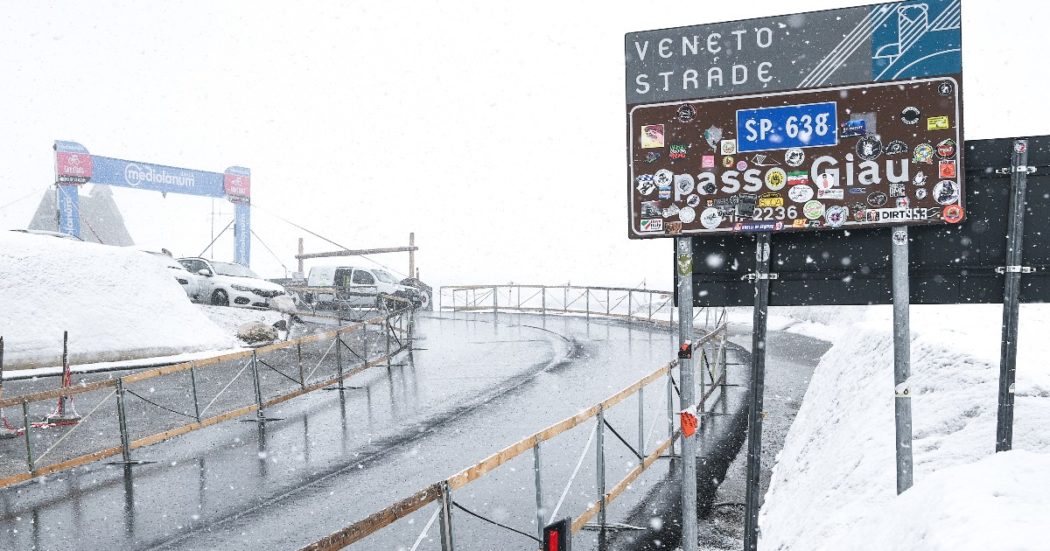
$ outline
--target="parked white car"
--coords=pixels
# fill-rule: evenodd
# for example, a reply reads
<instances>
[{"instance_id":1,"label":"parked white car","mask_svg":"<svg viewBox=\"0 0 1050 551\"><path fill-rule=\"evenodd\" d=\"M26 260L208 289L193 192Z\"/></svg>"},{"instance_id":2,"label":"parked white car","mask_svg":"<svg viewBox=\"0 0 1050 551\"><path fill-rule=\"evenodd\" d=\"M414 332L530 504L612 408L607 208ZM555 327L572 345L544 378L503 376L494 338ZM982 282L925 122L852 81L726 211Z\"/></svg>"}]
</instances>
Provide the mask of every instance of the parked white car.
<instances>
[{"instance_id":1,"label":"parked white car","mask_svg":"<svg viewBox=\"0 0 1050 551\"><path fill-rule=\"evenodd\" d=\"M203 276L191 272L182 264L164 252L143 251L159 261L167 268L172 271L176 280L182 287L192 302L200 302L203 298L203 286L202 282Z\"/></svg>"},{"instance_id":2,"label":"parked white car","mask_svg":"<svg viewBox=\"0 0 1050 551\"><path fill-rule=\"evenodd\" d=\"M214 305L265 308L278 307L282 301L278 298L286 296L286 291L282 286L262 279L248 268L238 264L194 257L177 260L190 272L200 275L202 288L201 293L202 301Z\"/></svg>"},{"instance_id":3,"label":"parked white car","mask_svg":"<svg viewBox=\"0 0 1050 551\"><path fill-rule=\"evenodd\" d=\"M307 287L333 287L337 289L334 293L313 292L306 301L326 305L344 304L355 307L378 307L382 304L380 295L391 295L418 302L418 292L415 288L400 284L399 280L384 270L376 268L363 268L351 266L320 266L311 268L307 280Z\"/></svg>"}]
</instances>

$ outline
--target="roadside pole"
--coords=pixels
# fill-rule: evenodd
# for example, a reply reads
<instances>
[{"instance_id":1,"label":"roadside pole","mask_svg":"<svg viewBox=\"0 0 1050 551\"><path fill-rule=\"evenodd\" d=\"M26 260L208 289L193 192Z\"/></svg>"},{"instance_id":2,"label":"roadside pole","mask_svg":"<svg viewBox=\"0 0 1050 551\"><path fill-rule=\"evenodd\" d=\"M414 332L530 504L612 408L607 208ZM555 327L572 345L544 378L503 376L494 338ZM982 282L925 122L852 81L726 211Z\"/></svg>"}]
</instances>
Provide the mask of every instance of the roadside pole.
<instances>
[{"instance_id":1,"label":"roadside pole","mask_svg":"<svg viewBox=\"0 0 1050 551\"><path fill-rule=\"evenodd\" d=\"M1032 270L1022 266L1022 253L1027 175L1035 169L1028 167L1028 139L1014 140L1011 168L1011 192L1010 217L1008 226L1006 266L999 271L1005 275L1004 303L1003 313L996 441L996 452L1012 450L1014 397L1016 370L1017 342L1019 315L1019 295L1021 274Z\"/></svg>"},{"instance_id":2,"label":"roadside pole","mask_svg":"<svg viewBox=\"0 0 1050 551\"><path fill-rule=\"evenodd\" d=\"M692 248L692 238L679 236L676 240L677 253L679 320L679 359L681 386L680 405L683 410L696 404L692 354L684 358L682 352L685 348L691 351L693 337ZM682 445L682 551L696 551L698 543L697 492L697 480L696 476L697 462L696 443L697 435L686 437L683 431Z\"/></svg>"},{"instance_id":3,"label":"roadside pole","mask_svg":"<svg viewBox=\"0 0 1050 551\"><path fill-rule=\"evenodd\" d=\"M910 328L909 239L907 226L892 227L892 291L893 313L895 437L896 441L896 479L898 496L913 485L912 417L910 382Z\"/></svg>"},{"instance_id":4,"label":"roadside pole","mask_svg":"<svg viewBox=\"0 0 1050 551\"><path fill-rule=\"evenodd\" d=\"M747 440L748 444L745 513L745 522L744 551L753 551L757 549L761 464L761 445L765 360L766 352L765 348L769 295L769 279L777 277L769 272L770 262L771 233L757 233L755 274L750 274L755 283L755 290L751 371L751 398L749 406Z\"/></svg>"}]
</instances>

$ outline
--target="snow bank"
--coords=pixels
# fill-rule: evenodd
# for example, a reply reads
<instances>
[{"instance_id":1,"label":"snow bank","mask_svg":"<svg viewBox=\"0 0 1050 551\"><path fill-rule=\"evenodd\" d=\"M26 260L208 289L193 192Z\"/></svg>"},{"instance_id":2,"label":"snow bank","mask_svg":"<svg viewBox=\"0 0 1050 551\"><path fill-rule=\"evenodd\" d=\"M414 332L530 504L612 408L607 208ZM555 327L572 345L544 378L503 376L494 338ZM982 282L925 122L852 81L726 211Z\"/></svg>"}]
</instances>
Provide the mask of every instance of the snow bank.
<instances>
[{"instance_id":1,"label":"snow bank","mask_svg":"<svg viewBox=\"0 0 1050 551\"><path fill-rule=\"evenodd\" d=\"M104 362L236 347L240 343L213 323L189 300L170 272L158 262L140 251L15 232L0 231L0 335L5 339L5 369L60 365L63 330L69 331L70 363Z\"/></svg>"},{"instance_id":2,"label":"snow bank","mask_svg":"<svg viewBox=\"0 0 1050 551\"><path fill-rule=\"evenodd\" d=\"M760 518L762 550L801 549L1046 549L1046 543L1038 532L1050 513L1050 455L1050 363L1050 341L1041 334L1050 317L1049 305L1024 305L1021 314L1015 412L1014 448L1032 452L993 455L997 408L999 340L1002 306L995 305L913 306L912 379L915 486L898 498L895 483L891 310L887 307L868 307L861 310L825 309L825 316L813 310L800 318L833 320L823 330L811 322L800 325L807 334L826 335L834 344L817 367L804 400L776 464Z\"/></svg>"}]
</instances>

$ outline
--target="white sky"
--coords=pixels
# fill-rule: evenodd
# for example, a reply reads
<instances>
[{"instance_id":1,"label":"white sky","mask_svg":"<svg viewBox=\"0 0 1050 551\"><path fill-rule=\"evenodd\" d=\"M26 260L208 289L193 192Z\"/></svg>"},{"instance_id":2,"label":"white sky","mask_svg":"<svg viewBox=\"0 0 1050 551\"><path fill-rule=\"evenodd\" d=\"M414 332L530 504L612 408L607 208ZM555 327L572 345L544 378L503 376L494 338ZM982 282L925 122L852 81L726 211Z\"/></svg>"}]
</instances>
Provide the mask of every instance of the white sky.
<instances>
[{"instance_id":1,"label":"white sky","mask_svg":"<svg viewBox=\"0 0 1050 551\"><path fill-rule=\"evenodd\" d=\"M77 140L95 154L218 172L232 165L251 167L253 202L352 248L407 244L408 231L416 231L422 277L434 284L515 282L635 285L646 279L650 287L669 288L673 273L669 240L628 241L626 223L623 38L624 32L858 5L864 1L796 0L792 2L372 2L61 2L5 3L0 34L0 229L25 227L53 176L53 140ZM1044 2L963 1L966 137L972 139L1045 134L1050 128L1042 63L1048 7ZM212 200L114 188L132 236L140 245L196 256L210 241ZM267 277L293 270L296 239L305 234L255 208L252 227L280 257L280 263L254 239L251 267ZM406 272L406 255L384 255L376 259ZM232 205L217 200L219 230L232 217ZM218 242L215 258L232 257L232 237ZM334 248L307 235L308 252Z\"/></svg>"}]
</instances>

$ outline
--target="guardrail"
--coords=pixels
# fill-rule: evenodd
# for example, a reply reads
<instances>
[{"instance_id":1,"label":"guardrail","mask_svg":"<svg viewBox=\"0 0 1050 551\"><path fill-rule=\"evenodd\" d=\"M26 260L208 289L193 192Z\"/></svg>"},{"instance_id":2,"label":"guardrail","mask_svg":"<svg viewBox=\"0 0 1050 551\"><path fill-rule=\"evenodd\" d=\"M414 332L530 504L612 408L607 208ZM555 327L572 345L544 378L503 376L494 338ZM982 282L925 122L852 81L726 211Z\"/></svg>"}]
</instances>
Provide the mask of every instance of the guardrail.
<instances>
[{"instance_id":1,"label":"guardrail","mask_svg":"<svg viewBox=\"0 0 1050 551\"><path fill-rule=\"evenodd\" d=\"M540 544L543 527L557 517L561 502L550 513L544 502L541 444L595 419L592 437L596 435L596 501L574 516L570 529L575 534L596 517L601 539L605 537L607 508L647 469L659 459L675 457L675 443L680 437L680 429L675 428L675 413L688 406L674 401L678 385L673 372L680 367L677 360L672 360L602 401L510 445L452 476L434 483L399 501L301 549L311 551L340 549L360 541L431 504L438 504L412 549L416 549L434 522L439 520L441 551L454 551L456 544L453 513L457 510ZM454 302L441 308L456 311L503 310L537 311L528 301L552 289L566 289L560 311L548 309L545 298L538 310L545 313L580 313L659 323L650 313L643 317L634 315L632 303L622 313L610 305L613 291L627 292L626 299L630 304L635 293L651 297L667 297L671 293L621 288L592 288L509 285L505 286L462 286L442 288L441 296L447 288L454 298L459 293L472 292L469 300L462 305ZM536 536L485 517L464 507L452 498L455 492L530 450L532 451L536 505L535 512ZM694 343L694 350L701 388L698 411L704 412L725 399L728 328L724 309L717 313L709 312L707 317L716 324ZM644 430L645 389L661 380L665 382L667 436L647 452ZM606 483L606 429L637 458L637 464L609 489ZM637 447L631 445L608 421L606 416L610 409L634 395L638 396L638 433ZM584 295L568 300L569 289L609 291L601 313L589 309L590 300L583 298L587 310L571 309L572 304ZM523 301L511 301L509 306L500 306L501 289L508 288L520 298L522 289L542 289ZM579 463L562 494L562 500L568 492L579 469ZM488 294L476 299L476 290L487 290ZM579 461L590 451L589 439Z\"/></svg>"},{"instance_id":2,"label":"guardrail","mask_svg":"<svg viewBox=\"0 0 1050 551\"><path fill-rule=\"evenodd\" d=\"M410 305L345 326L337 315L339 328L246 350L90 382L85 381L57 389L4 398L0 394L0 417L4 408L20 408L20 424L12 424L4 416L0 444L0 489L120 454L124 465L143 462L132 459L131 451L255 412L254 421L267 422L266 409L322 388L344 389L344 380L377 365L391 365L392 358L404 350L411 350L415 312ZM96 414L115 396L116 406L109 415ZM74 398L91 408L82 417L76 413ZM57 403L53 412L43 417L53 403ZM14 450L17 441L22 447L21 455ZM213 407L220 413L208 415ZM250 377L241 377L250 368ZM19 454L25 461L15 461Z\"/></svg>"}]
</instances>

